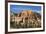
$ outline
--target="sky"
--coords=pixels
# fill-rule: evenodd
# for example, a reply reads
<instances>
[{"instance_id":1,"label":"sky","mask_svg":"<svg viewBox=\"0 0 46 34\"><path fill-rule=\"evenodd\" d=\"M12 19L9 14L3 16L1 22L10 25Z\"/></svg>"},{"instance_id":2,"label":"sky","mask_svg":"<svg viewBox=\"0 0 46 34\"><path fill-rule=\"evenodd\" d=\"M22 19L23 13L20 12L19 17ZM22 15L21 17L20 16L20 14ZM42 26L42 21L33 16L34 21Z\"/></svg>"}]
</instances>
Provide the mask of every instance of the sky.
<instances>
[{"instance_id":1,"label":"sky","mask_svg":"<svg viewBox=\"0 0 46 34\"><path fill-rule=\"evenodd\" d=\"M10 11L12 11L16 13L19 13L23 11L21 10L32 10L34 12L40 13L41 11L41 6L33 6L21 5L10 5Z\"/></svg>"}]
</instances>

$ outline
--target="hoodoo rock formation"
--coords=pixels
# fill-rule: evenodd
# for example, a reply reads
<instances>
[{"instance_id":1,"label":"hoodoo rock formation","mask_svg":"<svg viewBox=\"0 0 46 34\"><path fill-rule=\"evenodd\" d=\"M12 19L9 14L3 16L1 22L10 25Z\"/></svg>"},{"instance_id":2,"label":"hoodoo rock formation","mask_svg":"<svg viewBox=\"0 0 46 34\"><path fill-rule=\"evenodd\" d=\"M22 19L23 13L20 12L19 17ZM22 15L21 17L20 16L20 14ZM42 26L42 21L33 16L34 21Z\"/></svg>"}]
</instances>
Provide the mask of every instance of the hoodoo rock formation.
<instances>
[{"instance_id":1,"label":"hoodoo rock formation","mask_svg":"<svg viewBox=\"0 0 46 34\"><path fill-rule=\"evenodd\" d=\"M36 13L30 10L25 10L23 11L18 14L17 13L17 17L16 14L13 16L11 16L15 18L14 19L15 20L13 22L11 21L12 25L10 26L17 28L37 28L41 27L41 15L38 13ZM14 18L12 18L10 19L13 19ZM14 23L14 24L12 23L15 22Z\"/></svg>"}]
</instances>

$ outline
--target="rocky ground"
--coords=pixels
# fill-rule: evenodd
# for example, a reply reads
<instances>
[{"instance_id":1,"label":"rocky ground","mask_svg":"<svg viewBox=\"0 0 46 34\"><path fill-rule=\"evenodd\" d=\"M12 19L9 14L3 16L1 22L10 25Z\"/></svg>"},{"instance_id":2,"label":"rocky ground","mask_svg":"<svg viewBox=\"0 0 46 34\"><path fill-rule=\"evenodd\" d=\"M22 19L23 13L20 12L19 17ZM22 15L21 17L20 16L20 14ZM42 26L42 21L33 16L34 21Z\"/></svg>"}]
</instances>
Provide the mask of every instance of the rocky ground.
<instances>
[{"instance_id":1,"label":"rocky ground","mask_svg":"<svg viewBox=\"0 0 46 34\"><path fill-rule=\"evenodd\" d=\"M24 15L20 14L19 13L20 16L19 17L23 16L22 20L21 21L20 20L18 24L16 21L12 21L10 22L11 28L40 28L41 26L41 15L40 14L31 12L32 13L28 15L26 14L27 16L26 17L24 16L25 14ZM25 17L25 21L23 22L24 17ZM24 12L26 13L28 12ZM30 13L30 12L29 11L29 13Z\"/></svg>"}]
</instances>

